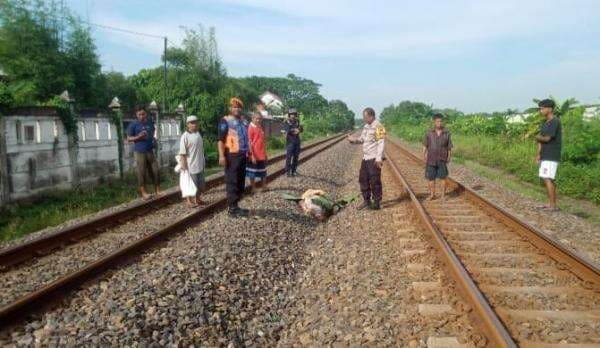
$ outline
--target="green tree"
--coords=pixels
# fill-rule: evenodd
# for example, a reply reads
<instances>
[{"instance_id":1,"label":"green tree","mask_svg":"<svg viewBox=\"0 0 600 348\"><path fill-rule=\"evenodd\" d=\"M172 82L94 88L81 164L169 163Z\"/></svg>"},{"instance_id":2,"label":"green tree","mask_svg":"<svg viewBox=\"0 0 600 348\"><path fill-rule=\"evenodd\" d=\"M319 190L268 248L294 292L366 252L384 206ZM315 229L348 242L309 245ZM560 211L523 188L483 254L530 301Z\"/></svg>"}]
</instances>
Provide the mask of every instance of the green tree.
<instances>
[{"instance_id":1,"label":"green tree","mask_svg":"<svg viewBox=\"0 0 600 348\"><path fill-rule=\"evenodd\" d=\"M79 105L88 106L100 106L106 103L102 83L101 67L94 43L90 33L89 28L83 26L77 20L73 19L71 21L72 30L66 43L65 52L65 56L68 69L71 76L71 85L69 89Z\"/></svg>"},{"instance_id":2,"label":"green tree","mask_svg":"<svg viewBox=\"0 0 600 348\"><path fill-rule=\"evenodd\" d=\"M74 95L79 103L89 105L95 102L99 94L96 82L100 74L100 66L93 41L88 30L81 25L78 19L70 14L68 10L51 6L40 0L2 0L0 4L0 65L8 76L6 89L11 95L12 105L33 105L46 102L67 89Z\"/></svg>"}]
</instances>

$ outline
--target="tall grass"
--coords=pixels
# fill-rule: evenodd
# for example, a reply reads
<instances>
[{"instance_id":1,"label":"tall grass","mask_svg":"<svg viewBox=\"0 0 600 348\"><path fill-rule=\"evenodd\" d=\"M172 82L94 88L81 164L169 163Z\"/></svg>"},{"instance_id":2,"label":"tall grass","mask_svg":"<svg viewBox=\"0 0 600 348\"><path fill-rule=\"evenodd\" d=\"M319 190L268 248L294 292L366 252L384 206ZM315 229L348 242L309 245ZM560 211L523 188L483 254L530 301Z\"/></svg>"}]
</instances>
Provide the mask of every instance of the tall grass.
<instances>
[{"instance_id":1,"label":"tall grass","mask_svg":"<svg viewBox=\"0 0 600 348\"><path fill-rule=\"evenodd\" d=\"M533 183L540 183L538 176L538 166L535 162L536 146L535 141L518 135L496 134L472 134L462 131L455 131L451 122L448 127L452 134L454 146L453 156L460 160L469 160L513 174L523 181ZM558 193L572 197L586 199L600 205L600 161L597 157L597 153L592 153L587 160L581 160L569 153L581 152L581 138L563 124L563 160L559 167L557 178ZM418 123L404 122L387 126L391 133L411 142L421 142L423 136L432 123L428 119ZM595 142L600 142L596 137Z\"/></svg>"}]
</instances>

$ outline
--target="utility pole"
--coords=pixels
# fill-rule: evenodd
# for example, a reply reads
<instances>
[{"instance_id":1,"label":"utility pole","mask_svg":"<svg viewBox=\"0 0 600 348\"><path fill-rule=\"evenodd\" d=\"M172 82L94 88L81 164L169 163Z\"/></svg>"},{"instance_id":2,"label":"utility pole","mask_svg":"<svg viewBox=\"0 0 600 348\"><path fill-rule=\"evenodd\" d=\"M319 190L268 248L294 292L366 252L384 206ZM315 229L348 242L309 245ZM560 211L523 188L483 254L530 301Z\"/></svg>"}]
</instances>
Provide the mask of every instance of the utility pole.
<instances>
[{"instance_id":1,"label":"utility pole","mask_svg":"<svg viewBox=\"0 0 600 348\"><path fill-rule=\"evenodd\" d=\"M167 38L165 35L164 40L163 63L163 115L166 115L167 111L167 57ZM160 112L156 112L156 125L155 123L157 138L156 142L157 146L156 145L157 160L159 165L159 169L162 165L161 158L161 153L162 145L161 147L162 135L162 128L161 121Z\"/></svg>"},{"instance_id":2,"label":"utility pole","mask_svg":"<svg viewBox=\"0 0 600 348\"><path fill-rule=\"evenodd\" d=\"M164 59L163 66L163 75L164 80L163 93L163 113L167 113L167 37L164 37L164 46L163 61Z\"/></svg>"}]
</instances>

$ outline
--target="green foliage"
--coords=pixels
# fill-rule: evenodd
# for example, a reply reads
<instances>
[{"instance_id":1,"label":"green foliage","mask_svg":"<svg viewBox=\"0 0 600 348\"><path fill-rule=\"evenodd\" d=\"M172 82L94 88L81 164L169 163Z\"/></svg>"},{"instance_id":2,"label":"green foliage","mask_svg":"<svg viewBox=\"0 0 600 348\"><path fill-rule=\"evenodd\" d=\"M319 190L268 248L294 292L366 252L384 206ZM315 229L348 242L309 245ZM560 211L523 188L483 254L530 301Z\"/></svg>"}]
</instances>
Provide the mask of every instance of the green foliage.
<instances>
[{"instance_id":1,"label":"green foliage","mask_svg":"<svg viewBox=\"0 0 600 348\"><path fill-rule=\"evenodd\" d=\"M77 115L73 113L71 106L59 97L59 96L55 96L45 103L45 106L53 107L57 109L58 114L65 129L66 133L73 137L74 141L77 142L78 140L77 124L78 120Z\"/></svg>"},{"instance_id":2,"label":"green foliage","mask_svg":"<svg viewBox=\"0 0 600 348\"><path fill-rule=\"evenodd\" d=\"M94 106L97 101L97 82L100 76L100 65L89 30L81 25L79 21L66 10L52 6L41 0L5 0L0 3L0 65L7 75L7 89L12 96L9 100L12 106L32 106L50 99L64 90L70 90L72 95L76 96L76 101L82 105Z\"/></svg>"},{"instance_id":3,"label":"green foliage","mask_svg":"<svg viewBox=\"0 0 600 348\"><path fill-rule=\"evenodd\" d=\"M539 133L540 125L544 121L536 110L522 123L507 123L507 113L478 114L464 115L459 114L446 118L446 126L453 133L454 153L458 159L474 161L487 166L501 169L527 182L538 183L537 166L533 159L536 153L536 145L532 138ZM578 198L585 198L600 204L600 140L600 119L583 120L584 107L572 107L577 102L573 99L569 99L562 103L557 102L557 113L561 120L563 135L562 160L557 179L559 193ZM382 116L390 132L412 142L420 142L424 134L432 125L431 120L425 116L429 110L424 103L404 102L396 107L392 106L383 111Z\"/></svg>"}]
</instances>

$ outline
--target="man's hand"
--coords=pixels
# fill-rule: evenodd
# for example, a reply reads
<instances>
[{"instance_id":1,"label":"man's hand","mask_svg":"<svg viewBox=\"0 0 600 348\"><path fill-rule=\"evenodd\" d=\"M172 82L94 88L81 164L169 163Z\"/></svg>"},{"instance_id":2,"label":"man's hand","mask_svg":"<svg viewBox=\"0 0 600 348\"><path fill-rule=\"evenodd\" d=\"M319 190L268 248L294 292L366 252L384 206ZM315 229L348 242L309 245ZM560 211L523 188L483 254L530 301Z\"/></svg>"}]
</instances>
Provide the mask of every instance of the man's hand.
<instances>
[{"instance_id":1,"label":"man's hand","mask_svg":"<svg viewBox=\"0 0 600 348\"><path fill-rule=\"evenodd\" d=\"M376 160L375 163L376 167L380 169L381 169L383 164L382 160Z\"/></svg>"},{"instance_id":2,"label":"man's hand","mask_svg":"<svg viewBox=\"0 0 600 348\"><path fill-rule=\"evenodd\" d=\"M146 138L148 133L146 132L148 131L144 130L143 131L139 133L138 138L139 139L144 139Z\"/></svg>"},{"instance_id":3,"label":"man's hand","mask_svg":"<svg viewBox=\"0 0 600 348\"><path fill-rule=\"evenodd\" d=\"M182 159L181 166L181 170L186 171L188 171L189 170L186 158Z\"/></svg>"},{"instance_id":4,"label":"man's hand","mask_svg":"<svg viewBox=\"0 0 600 348\"><path fill-rule=\"evenodd\" d=\"M223 167L227 166L226 165L226 158L223 156L219 156L219 165Z\"/></svg>"},{"instance_id":5,"label":"man's hand","mask_svg":"<svg viewBox=\"0 0 600 348\"><path fill-rule=\"evenodd\" d=\"M299 129L293 129L292 132L292 134L296 135L300 133Z\"/></svg>"},{"instance_id":6,"label":"man's hand","mask_svg":"<svg viewBox=\"0 0 600 348\"><path fill-rule=\"evenodd\" d=\"M538 153L538 155L536 155L535 160L536 164L540 164L541 162L541 157Z\"/></svg>"},{"instance_id":7,"label":"man's hand","mask_svg":"<svg viewBox=\"0 0 600 348\"><path fill-rule=\"evenodd\" d=\"M252 164L256 164L257 162L256 158L253 156L251 156L251 160Z\"/></svg>"}]
</instances>

